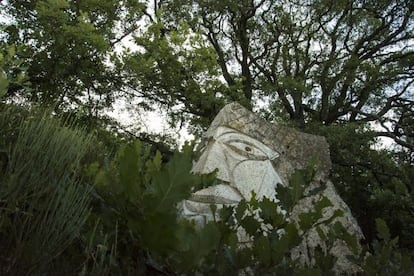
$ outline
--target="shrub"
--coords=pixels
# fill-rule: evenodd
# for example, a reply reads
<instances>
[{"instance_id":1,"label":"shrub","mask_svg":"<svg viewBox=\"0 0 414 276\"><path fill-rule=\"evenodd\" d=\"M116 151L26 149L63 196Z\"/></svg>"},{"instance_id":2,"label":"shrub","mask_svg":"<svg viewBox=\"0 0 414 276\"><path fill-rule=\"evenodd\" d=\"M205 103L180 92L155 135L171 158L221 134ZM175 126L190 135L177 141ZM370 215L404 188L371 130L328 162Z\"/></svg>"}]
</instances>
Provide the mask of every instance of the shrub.
<instances>
[{"instance_id":1,"label":"shrub","mask_svg":"<svg viewBox=\"0 0 414 276\"><path fill-rule=\"evenodd\" d=\"M25 273L30 274L43 269L67 247L78 234L89 213L90 189L82 185L77 173L80 165L80 161L87 151L92 142L92 137L85 134L82 130L64 126L58 121L45 115L30 117L22 122L20 126L15 126L19 129L16 142L8 153L8 163L5 173L0 180L0 265L2 273L20 274Z\"/></svg>"}]
</instances>

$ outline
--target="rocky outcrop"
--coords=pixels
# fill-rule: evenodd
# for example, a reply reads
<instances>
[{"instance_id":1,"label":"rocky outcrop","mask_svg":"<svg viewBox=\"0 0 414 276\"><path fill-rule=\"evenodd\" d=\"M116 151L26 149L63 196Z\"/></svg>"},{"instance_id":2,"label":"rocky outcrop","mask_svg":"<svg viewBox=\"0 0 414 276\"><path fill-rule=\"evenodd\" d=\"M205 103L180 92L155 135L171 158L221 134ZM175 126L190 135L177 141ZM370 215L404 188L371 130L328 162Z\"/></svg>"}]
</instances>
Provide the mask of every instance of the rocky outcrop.
<instances>
[{"instance_id":1,"label":"rocky outcrop","mask_svg":"<svg viewBox=\"0 0 414 276\"><path fill-rule=\"evenodd\" d=\"M349 234L356 237L358 241L362 238L362 233L349 208L336 191L329 179L331 164L328 145L324 137L304 133L288 127L267 122L237 103L232 103L224 107L216 117L204 135L201 147L201 156L194 165L193 172L208 173L218 169L217 177L222 180L221 184L195 192L191 198L182 204L182 215L187 218L194 219L200 223L211 219L209 204L214 203L220 207L224 204L235 204L242 199L249 199L252 190L260 197L265 196L277 201L276 185L288 185L290 176L298 169L305 169L312 158L317 158L319 162L317 173L312 183L306 188L305 193L311 190L318 191L300 200L293 209L290 219L294 221L299 221L298 214L313 210L317 202L324 196L331 201L332 206L324 208L321 221L328 220L338 209L344 214L324 224L318 229L312 228L306 232L302 243L291 251L292 258L297 259L304 264L314 262L312 254L317 246L329 252L337 258L334 271L350 273L358 272L359 268L348 261L347 255L352 255L352 249L342 240L337 240L332 244L328 245L317 230L321 231L326 234L338 221Z\"/></svg>"}]
</instances>

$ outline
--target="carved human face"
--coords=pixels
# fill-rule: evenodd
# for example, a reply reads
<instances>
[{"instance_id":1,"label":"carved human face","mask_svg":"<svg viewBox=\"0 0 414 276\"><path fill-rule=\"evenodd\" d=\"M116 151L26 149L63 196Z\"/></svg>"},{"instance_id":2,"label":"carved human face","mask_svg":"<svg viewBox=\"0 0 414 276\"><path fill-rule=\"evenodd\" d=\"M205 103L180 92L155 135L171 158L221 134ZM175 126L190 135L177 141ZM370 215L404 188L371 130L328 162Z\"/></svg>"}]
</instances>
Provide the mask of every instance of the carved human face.
<instances>
[{"instance_id":1,"label":"carved human face","mask_svg":"<svg viewBox=\"0 0 414 276\"><path fill-rule=\"evenodd\" d=\"M193 167L193 172L200 173L209 173L218 168L217 178L234 188L242 198L249 200L251 196L253 190L258 198L265 196L271 199L275 199L275 188L278 183L281 183L281 179L273 167L271 161L279 157L279 154L259 141L234 129L221 126L214 131L207 144L202 150L202 154ZM229 197L236 198L236 195Z\"/></svg>"}]
</instances>

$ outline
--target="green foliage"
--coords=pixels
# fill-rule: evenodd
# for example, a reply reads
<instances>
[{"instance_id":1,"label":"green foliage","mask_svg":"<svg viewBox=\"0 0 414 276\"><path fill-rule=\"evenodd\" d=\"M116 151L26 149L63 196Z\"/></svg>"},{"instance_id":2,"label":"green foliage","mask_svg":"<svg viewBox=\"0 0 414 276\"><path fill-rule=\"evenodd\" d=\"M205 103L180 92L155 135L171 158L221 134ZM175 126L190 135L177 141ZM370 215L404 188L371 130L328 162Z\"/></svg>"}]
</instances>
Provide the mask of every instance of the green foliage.
<instances>
[{"instance_id":1,"label":"green foliage","mask_svg":"<svg viewBox=\"0 0 414 276\"><path fill-rule=\"evenodd\" d=\"M291 250L302 242L308 230L319 225L327 225L335 218L344 214L336 212L331 218L321 221L323 209L332 205L325 196L315 202L315 211L300 214L298 223L294 223L289 219L293 208L305 195L304 191L306 186L313 180L315 164L311 164L306 170L294 172L287 187L280 186L277 188L278 196L283 193L282 199L277 202L271 201L265 197L260 200L256 199L254 192L250 201L243 200L236 206L223 207L220 211L220 220L215 222L220 230L221 238L219 246L215 252L214 263L208 266L208 270L201 272L221 275L226 274L232 274L244 271L255 275L272 274L291 275L296 273L300 275L306 272L312 275L321 275L321 273L328 273L333 267L335 259L325 253L319 252L320 256L315 262L305 269L299 264L299 260L292 260L290 254ZM328 236L321 232L321 237L329 246L333 246L334 241L343 237L331 230Z\"/></svg>"},{"instance_id":2,"label":"green foliage","mask_svg":"<svg viewBox=\"0 0 414 276\"><path fill-rule=\"evenodd\" d=\"M190 152L163 164L167 157L156 154L143 145L123 146L114 161L110 157L124 136L107 132L115 126L100 113L119 96L127 96L131 102L138 97L141 108L165 107L173 125L191 120L194 133L207 126L224 103L237 100L249 108L263 102L263 115L272 120L284 120L328 138L333 163L332 180L362 227L367 244L375 240L376 217L382 218L389 227L389 237L399 236L398 243L387 241L391 249L414 249L413 182L413 53L413 10L410 1L339 1L334 5L329 1L314 1L303 3L299 1L193 1L185 0L163 1L29 0L0 2L0 17L5 18L0 25L0 171L2 199L0 206L7 215L2 216L1 234L11 230L10 218L21 228L35 227L33 213L44 214L65 200L61 194L35 208L25 203L28 199L41 202L43 190L65 176L83 175L86 180L94 179L97 192L93 194L94 213L88 221L78 245L71 244L70 248L86 259L74 258L73 262L83 263L84 273L133 273L138 263L143 274L150 267L163 271L203 272L230 271L246 263L255 268L254 260L271 266L277 260L285 260L283 251L267 254L276 241L287 248L297 241L293 225L285 225L285 215L273 211L279 209L289 212L301 197L310 178L308 172L294 172L290 187L278 187L279 204L266 200L243 202L236 208L224 208L217 212L217 223L207 226L211 248L207 247L189 222L178 222L175 205L192 191L214 182L210 177L194 177L185 173L191 166ZM17 106L7 107L10 101L21 102L33 108L33 103L52 104L59 116L68 116L98 136L102 147L85 157L84 163L96 162L86 171L78 165L59 166L71 153L45 152L53 157L15 155L14 150L21 126L20 120L28 115L27 110ZM329 203L322 197L310 213L301 214L297 228L306 229L331 222L340 212L323 222L315 222ZM291 233L286 239L273 233L271 241L261 236L260 224L251 212L259 210L262 221ZM250 236L257 236L257 247L239 249L236 245L234 231L242 225ZM329 233L319 232L329 240L339 237L354 249L355 240L336 224ZM397 152L375 149L375 136L387 136L398 144ZM333 260L320 252L320 271L328 270ZM13 179L10 169L18 158L24 166ZM120 49L119 42L130 37L135 47ZM279 269L289 275L294 265L286 261ZM2 244L1 248L12 248L16 239ZM67 199L78 193L65 187ZM56 148L60 140L50 140L46 144ZM43 188L38 191L31 186L35 182ZM311 269L297 273L320 273ZM219 255L227 262L215 262ZM86 250L80 254L76 250L77 246ZM52 166L56 166L56 171L47 170Z\"/></svg>"},{"instance_id":3,"label":"green foliage","mask_svg":"<svg viewBox=\"0 0 414 276\"><path fill-rule=\"evenodd\" d=\"M303 172L297 171L292 174L291 179L291 185L286 186L279 185L276 189L277 194L283 208L288 211L291 212L297 201L303 197L303 194L307 184L309 183L313 176L305 175Z\"/></svg>"},{"instance_id":4,"label":"green foliage","mask_svg":"<svg viewBox=\"0 0 414 276\"><path fill-rule=\"evenodd\" d=\"M365 256L363 268L366 275L414 275L414 267L413 256L398 250L398 237L391 239L390 230L383 219L378 218L375 220L378 236L378 240L375 240L372 244L372 254L369 253Z\"/></svg>"},{"instance_id":5,"label":"green foliage","mask_svg":"<svg viewBox=\"0 0 414 276\"><path fill-rule=\"evenodd\" d=\"M320 221L323 208L330 206L330 201L323 197L315 203L315 211L301 214L299 223L292 223L288 218L294 205L304 197L304 188L312 181L315 171L315 164L311 164L308 169L294 174L287 189L277 188L285 193L284 202L275 202L265 198L257 200L254 193L249 201L242 200L237 206L226 206L217 211L216 207L212 205L212 212L217 212L215 221L209 222L199 229L195 228L192 222L179 218L176 207L179 202L189 197L192 190L214 184L214 175L206 176L194 175L190 173L193 150L187 146L181 154L177 152L168 163L162 164L160 153L150 156L148 148L138 142L122 146L114 161L109 162L107 166L97 171L95 185L100 196L103 209L97 210L94 216L99 217L92 233L97 233L96 226L106 234L100 238L105 241L107 263L113 264L111 269L107 266L102 267L101 271L115 271L147 273L151 270L166 271L174 271L178 273L224 274L245 271L251 271L258 274L282 271L287 274L297 271L302 271L299 263L290 259L290 250L299 244L309 228L330 222L343 213L335 213L331 219ZM95 271L97 263L85 264L84 273ZM332 268L325 265L314 264L315 270L321 272L321 268L328 270ZM328 237L332 242L341 236L332 232ZM239 241L240 229L244 229L244 243ZM321 256L321 264L326 260ZM290 210L287 214L283 209Z\"/></svg>"},{"instance_id":6,"label":"green foliage","mask_svg":"<svg viewBox=\"0 0 414 276\"><path fill-rule=\"evenodd\" d=\"M364 2L340 1L335 6L329 1L253 1L244 0L202 1L176 0L172 1L156 1L154 5L147 5L148 23L144 32L136 36L135 42L139 49L126 53L122 61L130 85L139 95L148 99L143 104L155 103L169 108L174 105L180 110L172 109L169 115L182 120L200 118L191 122L199 124L217 112L223 102L236 101L248 107L263 106L264 115L273 120L284 118L302 128L312 122L329 125L341 122L358 122L367 126L370 122L383 126L382 130L376 129L376 135L389 137L411 153L414 147L410 131L413 114L412 89L414 52L412 47L404 47L413 43L413 9L407 1ZM194 116L178 116L183 111Z\"/></svg>"},{"instance_id":7,"label":"green foliage","mask_svg":"<svg viewBox=\"0 0 414 276\"><path fill-rule=\"evenodd\" d=\"M80 162L92 143L92 138L81 130L71 128L64 126L58 121L44 115L40 117L34 116L23 121L18 129L18 137L10 152L6 171L0 180L0 215L1 265L3 273L33 273L38 272L65 250L68 246L78 235L89 213L90 189L81 184L78 173Z\"/></svg>"},{"instance_id":8,"label":"green foliage","mask_svg":"<svg viewBox=\"0 0 414 276\"><path fill-rule=\"evenodd\" d=\"M16 46L12 44L13 45L4 44L6 45L1 45L0 50L0 99L6 96L8 91L10 87L24 87L29 89L29 83L25 72L26 68L23 65L24 60L18 57L16 52ZM20 47L18 50L21 51Z\"/></svg>"},{"instance_id":9,"label":"green foliage","mask_svg":"<svg viewBox=\"0 0 414 276\"><path fill-rule=\"evenodd\" d=\"M368 275L375 275L379 273L412 273L410 256L398 250L398 239L391 239L392 234L383 220L376 220L380 241L372 243L372 254L360 255L358 241L344 229L340 223L333 223L335 218L342 216L342 212L334 212L331 217L322 219L325 208L332 205L325 196L315 200L313 210L298 214L298 222L292 222L289 218L295 205L306 196L315 195L318 191L312 190L305 194L305 190L315 175L315 163L311 163L306 170L294 172L287 187L278 186L277 191L281 201L275 202L265 198L258 200L253 193L249 201L242 200L237 206L225 206L219 210L211 206L216 219L197 229L192 222L178 218L177 205L193 191L215 183L215 174L204 176L190 174L194 152L191 147L185 146L183 152L177 152L168 163L163 163L161 153L152 154L149 146L138 142L122 145L112 161L90 164L86 176L95 176L95 190L91 195L90 190L80 184L79 173L84 174L79 166L92 140L79 130L61 126L58 122L45 116L40 120L34 115L24 121L18 131L18 138L10 140L13 145L5 176L1 176L1 208L0 233L2 253L0 261L5 272L19 272L58 271L64 267L67 272L85 275L137 274L160 273L232 275L238 273L297 275L330 275L336 259L328 253L330 247L340 238L354 251L354 262L360 263ZM305 268L296 260L291 259L290 251L304 240L307 230L315 228L328 249L315 248L315 261ZM88 204L91 199L94 210L84 224L88 214ZM403 194L404 189L395 189ZM321 230L329 224L328 230Z\"/></svg>"},{"instance_id":10,"label":"green foliage","mask_svg":"<svg viewBox=\"0 0 414 276\"><path fill-rule=\"evenodd\" d=\"M27 70L27 77L31 84L31 90L21 86L8 86L8 96L17 96L28 101L43 104L51 104L58 110L65 110L79 107L89 114L95 114L99 110L110 105L113 100L113 92L118 91L121 84L118 73L108 62L109 58L116 59L114 52L114 46L125 36L138 28L138 20L141 16L143 4L138 1L107 1L103 2L86 0L82 1L62 0L57 1L43 0L22 1L10 1L6 4L2 4L1 15L14 19L1 22L1 42L7 45L16 45L18 59Z\"/></svg>"},{"instance_id":11,"label":"green foliage","mask_svg":"<svg viewBox=\"0 0 414 276\"><path fill-rule=\"evenodd\" d=\"M104 212L98 215L103 218L102 226L105 232L113 234L111 242L118 240L117 251L130 246L138 249L141 256L150 256L150 260L146 258L135 260L130 256L121 255L126 259L117 259L119 267L126 270L131 267L141 266L144 272L146 266L163 270L167 263L180 271L187 271L202 262L205 255L211 251L218 240L214 225L209 225L199 232L195 231L194 226L185 221L179 221L176 206L180 201L189 197L194 186L205 186L211 184L214 179L210 176L197 176L190 173L193 152L191 147L186 147L182 153L176 153L167 164L161 164L161 156L159 152L152 156L148 147L137 141L131 144L122 146L114 161L110 162L107 167L100 169L97 173L95 185L103 201L102 204L108 205ZM118 228L116 235L114 227L115 223ZM183 258L187 255L193 258Z\"/></svg>"},{"instance_id":12,"label":"green foliage","mask_svg":"<svg viewBox=\"0 0 414 276\"><path fill-rule=\"evenodd\" d=\"M168 116L172 126L179 122L192 121L195 127L201 125L206 127L223 105L223 100L229 98L230 90L218 79L220 75L219 68L216 63L216 55L212 47L202 38L201 34L192 32L189 28L187 22L181 22L175 25L172 30L167 30L168 26L163 23L161 17L169 15L169 11L163 9L156 15L157 19L151 22L144 33L134 37L139 50L125 52L121 60L118 64L121 70L125 72L125 81L128 87L137 95L143 95L147 100L140 103L143 108L152 109L156 106L164 106L168 108ZM170 107L180 105L191 111L187 114Z\"/></svg>"},{"instance_id":13,"label":"green foliage","mask_svg":"<svg viewBox=\"0 0 414 276\"><path fill-rule=\"evenodd\" d=\"M329 142L333 168L331 178L341 196L349 206L362 229L368 244L375 239L376 234L374 218L380 217L386 221L389 226L393 236L400 236L399 246L412 250L414 245L412 234L414 223L414 219L412 215L414 203L411 174L414 167L405 160L400 160L399 155L387 150L376 150L374 132L359 124L340 124L331 126L312 125L308 131L324 135Z\"/></svg>"}]
</instances>

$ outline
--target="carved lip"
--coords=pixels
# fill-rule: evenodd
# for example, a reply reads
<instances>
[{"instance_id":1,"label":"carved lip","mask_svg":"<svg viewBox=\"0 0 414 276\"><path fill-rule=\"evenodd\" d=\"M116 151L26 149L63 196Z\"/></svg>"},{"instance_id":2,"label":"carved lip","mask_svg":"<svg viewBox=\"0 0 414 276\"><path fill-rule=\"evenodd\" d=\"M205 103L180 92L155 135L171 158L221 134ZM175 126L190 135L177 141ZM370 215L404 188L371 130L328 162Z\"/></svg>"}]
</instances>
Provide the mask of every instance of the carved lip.
<instances>
[{"instance_id":1,"label":"carved lip","mask_svg":"<svg viewBox=\"0 0 414 276\"><path fill-rule=\"evenodd\" d=\"M204 189L198 191L192 194L188 200L189 201L197 203L212 204L236 204L240 202L243 198L239 191L233 187L230 186L228 182L221 182L223 183L214 186L210 186Z\"/></svg>"},{"instance_id":2,"label":"carved lip","mask_svg":"<svg viewBox=\"0 0 414 276\"><path fill-rule=\"evenodd\" d=\"M239 201L228 199L227 198L215 195L206 195L194 194L190 196L189 200L195 202L201 203L220 204L235 204L239 203Z\"/></svg>"}]
</instances>

